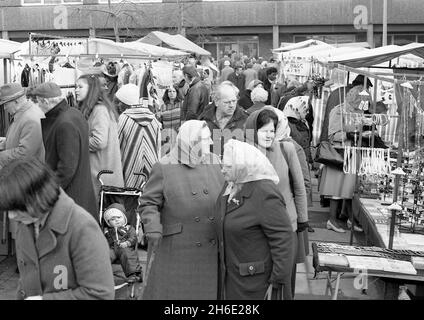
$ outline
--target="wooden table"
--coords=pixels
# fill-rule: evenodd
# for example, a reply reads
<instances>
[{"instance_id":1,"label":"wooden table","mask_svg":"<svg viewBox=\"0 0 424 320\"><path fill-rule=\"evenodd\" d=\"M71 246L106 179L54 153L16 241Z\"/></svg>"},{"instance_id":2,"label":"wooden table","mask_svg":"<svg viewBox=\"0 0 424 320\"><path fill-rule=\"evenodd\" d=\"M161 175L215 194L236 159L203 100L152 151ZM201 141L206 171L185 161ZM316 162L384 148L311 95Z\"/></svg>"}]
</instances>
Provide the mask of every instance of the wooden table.
<instances>
[{"instance_id":1,"label":"wooden table","mask_svg":"<svg viewBox=\"0 0 424 320\"><path fill-rule=\"evenodd\" d=\"M388 272L380 270L367 270L366 276L377 277L382 279L385 283L384 296L384 300L394 300L398 298L399 286L405 284L420 285L420 286L424 285L424 270L417 270L417 275L405 274ZM347 266L335 265L325 265L320 261L317 248L317 243L312 243L313 259L313 265L315 269L315 272L327 272L327 280L326 284L325 295L331 294L332 300L337 300L341 277L345 274L350 274L359 275L358 270L356 270ZM332 278L334 272L335 274L335 279ZM333 287L333 282L335 283Z\"/></svg>"}]
</instances>

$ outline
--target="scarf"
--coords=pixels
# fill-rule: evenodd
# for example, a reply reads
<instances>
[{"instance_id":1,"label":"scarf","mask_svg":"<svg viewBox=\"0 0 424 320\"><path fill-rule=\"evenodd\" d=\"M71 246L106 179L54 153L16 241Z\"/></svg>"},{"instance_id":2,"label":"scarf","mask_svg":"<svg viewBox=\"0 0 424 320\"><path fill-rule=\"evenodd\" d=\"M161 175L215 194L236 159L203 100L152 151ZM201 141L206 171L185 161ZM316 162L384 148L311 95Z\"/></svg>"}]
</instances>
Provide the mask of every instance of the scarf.
<instances>
[{"instance_id":1,"label":"scarf","mask_svg":"<svg viewBox=\"0 0 424 320\"><path fill-rule=\"evenodd\" d=\"M170 152L170 157L175 163L179 163L194 167L204 162L206 155L202 155L202 138L201 133L203 128L208 128L205 121L193 120L189 120L184 123L180 128L176 138L176 142Z\"/></svg>"},{"instance_id":2,"label":"scarf","mask_svg":"<svg viewBox=\"0 0 424 320\"><path fill-rule=\"evenodd\" d=\"M223 195L224 196L228 196L228 202L230 202L241 189L244 183L266 179L278 184L279 180L278 176L273 166L262 152L258 149L250 144L233 139L231 139L224 145L224 155L223 160L224 168L228 167L229 168L225 177L228 182L228 185Z\"/></svg>"}]
</instances>

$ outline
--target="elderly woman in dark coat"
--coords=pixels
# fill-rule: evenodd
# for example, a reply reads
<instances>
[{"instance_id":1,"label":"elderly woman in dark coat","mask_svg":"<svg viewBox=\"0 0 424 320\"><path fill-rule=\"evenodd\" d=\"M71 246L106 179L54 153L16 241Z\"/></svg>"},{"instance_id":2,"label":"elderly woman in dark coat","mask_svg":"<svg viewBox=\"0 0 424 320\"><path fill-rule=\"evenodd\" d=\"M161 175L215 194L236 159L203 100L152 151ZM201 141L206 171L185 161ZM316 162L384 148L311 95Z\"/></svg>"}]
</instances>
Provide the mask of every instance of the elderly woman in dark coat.
<instances>
[{"instance_id":1,"label":"elderly woman in dark coat","mask_svg":"<svg viewBox=\"0 0 424 320\"><path fill-rule=\"evenodd\" d=\"M224 187L217 201L217 211L220 216L218 230L220 241L220 299L237 300L263 299L270 286L277 290L283 286L285 299L291 299L290 280L293 263L293 247L294 237L284 200L276 185L279 180L278 175L266 157L256 148L246 143L231 139L227 142L224 148L223 171L227 183Z\"/></svg>"},{"instance_id":2,"label":"elderly woman in dark coat","mask_svg":"<svg viewBox=\"0 0 424 320\"><path fill-rule=\"evenodd\" d=\"M9 211L9 218L18 222L16 237L16 254L20 276L17 295L17 299L40 300L74 300L97 299L114 299L114 285L112 269L109 256L109 247L96 221L89 213L79 206L59 187L52 172L38 160L32 157L26 160L17 160L0 170L0 211L4 210Z\"/></svg>"},{"instance_id":3,"label":"elderly woman in dark coat","mask_svg":"<svg viewBox=\"0 0 424 320\"><path fill-rule=\"evenodd\" d=\"M185 299L205 299L212 300L217 299L218 269L218 248L215 230L216 213L214 207L216 200L224 182L220 169L218 156L209 153L212 142L210 132L205 121L189 120L182 125L178 134L176 144L168 155L155 164L140 200L140 210L149 244L149 261L154 257L148 277L143 299L170 299L174 300Z\"/></svg>"}]
</instances>

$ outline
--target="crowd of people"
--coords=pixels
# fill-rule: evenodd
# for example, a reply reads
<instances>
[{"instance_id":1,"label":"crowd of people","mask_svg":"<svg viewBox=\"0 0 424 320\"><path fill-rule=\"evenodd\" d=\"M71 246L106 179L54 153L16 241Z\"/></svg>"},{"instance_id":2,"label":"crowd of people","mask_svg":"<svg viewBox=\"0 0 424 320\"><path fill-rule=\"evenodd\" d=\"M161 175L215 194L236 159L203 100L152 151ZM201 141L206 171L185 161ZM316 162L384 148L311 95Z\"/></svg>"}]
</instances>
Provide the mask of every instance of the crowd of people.
<instances>
[{"instance_id":1,"label":"crowd of people","mask_svg":"<svg viewBox=\"0 0 424 320\"><path fill-rule=\"evenodd\" d=\"M104 74L84 74L76 82L77 107L69 107L57 83L47 82L25 91L18 83L5 84L0 89L0 102L12 119L7 135L0 143L0 210L9 212L12 236L15 240L20 282L18 297L26 299L111 299L114 295L111 262L121 261L126 276L133 282L141 278L136 255L137 240L126 216L127 209L118 201L107 208L100 222L99 207L100 184L97 175L102 170L113 171L102 179L107 186L141 188L146 179L136 210L140 216L152 259L143 299L262 299L272 289L272 299L293 299L295 295L296 265L304 262L309 250L308 233L315 231L309 226L308 207L312 205L311 174L313 155L311 147L313 118L312 95L314 83L312 79L303 84L285 78L275 60L256 59L228 53L215 65L209 61L209 68L204 68L204 60L189 59L183 68L174 69L173 85L165 90L162 106L146 106L141 103L139 88L132 84L122 85L111 98L104 85ZM340 203L344 201L347 209L353 196L354 176L332 167L324 166L320 182L320 194L332 200L327 228L339 232L345 232L340 223ZM351 139L343 135L340 118L341 102L333 97L327 111L327 136L321 138L335 144ZM347 107L352 112L363 112L359 93L363 88L364 78L358 77L350 88L345 88ZM57 266L66 269L66 285L56 279L61 275ZM354 218L348 209L350 222Z\"/></svg>"}]
</instances>

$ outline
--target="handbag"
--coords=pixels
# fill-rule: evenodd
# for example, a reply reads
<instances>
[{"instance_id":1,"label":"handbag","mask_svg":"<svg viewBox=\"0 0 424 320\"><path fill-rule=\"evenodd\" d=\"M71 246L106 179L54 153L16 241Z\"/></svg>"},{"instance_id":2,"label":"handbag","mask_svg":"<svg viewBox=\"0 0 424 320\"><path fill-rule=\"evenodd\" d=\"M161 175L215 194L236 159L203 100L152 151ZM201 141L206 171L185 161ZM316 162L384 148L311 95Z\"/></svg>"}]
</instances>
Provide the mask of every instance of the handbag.
<instances>
[{"instance_id":1,"label":"handbag","mask_svg":"<svg viewBox=\"0 0 424 320\"><path fill-rule=\"evenodd\" d=\"M330 142L326 141L322 141L319 145L316 152L315 162L321 163L328 166L333 167L335 167L339 169L342 169L344 160L343 158Z\"/></svg>"},{"instance_id":2,"label":"handbag","mask_svg":"<svg viewBox=\"0 0 424 320\"><path fill-rule=\"evenodd\" d=\"M278 288L274 289L272 284L270 284L267 290L265 295L264 300L284 300L283 293L283 285L279 285Z\"/></svg>"}]
</instances>

